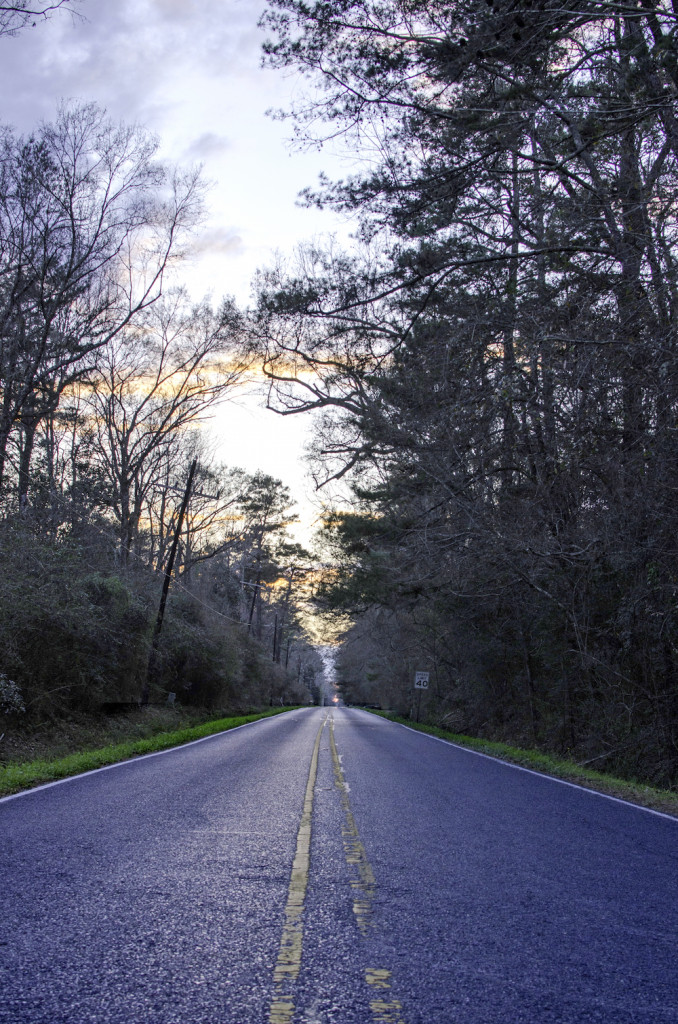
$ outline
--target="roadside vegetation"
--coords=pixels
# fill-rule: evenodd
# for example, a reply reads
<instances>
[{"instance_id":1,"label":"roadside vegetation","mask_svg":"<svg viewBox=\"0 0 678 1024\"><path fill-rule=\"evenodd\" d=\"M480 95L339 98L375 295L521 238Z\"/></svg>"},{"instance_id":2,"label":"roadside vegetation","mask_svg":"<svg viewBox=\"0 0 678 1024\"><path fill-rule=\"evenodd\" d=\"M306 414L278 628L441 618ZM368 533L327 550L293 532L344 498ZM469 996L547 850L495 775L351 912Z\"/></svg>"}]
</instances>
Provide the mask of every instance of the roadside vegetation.
<instances>
[{"instance_id":1,"label":"roadside vegetation","mask_svg":"<svg viewBox=\"0 0 678 1024\"><path fill-rule=\"evenodd\" d=\"M281 480L218 462L202 428L206 418L248 386L252 359L242 328L243 317L231 301L192 301L181 286L180 264L204 212L201 173L159 161L157 140L142 128L116 122L95 104L63 104L55 118L24 137L7 125L0 135L0 763L45 735L54 741L77 723L96 732L100 719L143 704L177 703L196 716L316 699L321 660L307 638L300 614L311 557L290 535L295 503ZM24 25L19 13L0 17L0 32ZM171 579L166 606L163 586Z\"/></svg>"},{"instance_id":2,"label":"roadside vegetation","mask_svg":"<svg viewBox=\"0 0 678 1024\"><path fill-rule=\"evenodd\" d=\"M168 715L156 715L153 719L135 722L125 721L118 732L130 736L137 732L138 736L91 749L80 749L62 756L47 756L27 761L20 760L0 765L0 796L4 796L45 783L61 779L143 755L177 746L290 710L284 707L279 707L244 715L225 717L166 731L156 731L167 723ZM70 732L68 739L69 744L75 742L85 745L84 730ZM89 730L89 743L93 742L96 731ZM53 750L54 738L53 733L50 737ZM175 724L179 714L175 712Z\"/></svg>"}]
</instances>

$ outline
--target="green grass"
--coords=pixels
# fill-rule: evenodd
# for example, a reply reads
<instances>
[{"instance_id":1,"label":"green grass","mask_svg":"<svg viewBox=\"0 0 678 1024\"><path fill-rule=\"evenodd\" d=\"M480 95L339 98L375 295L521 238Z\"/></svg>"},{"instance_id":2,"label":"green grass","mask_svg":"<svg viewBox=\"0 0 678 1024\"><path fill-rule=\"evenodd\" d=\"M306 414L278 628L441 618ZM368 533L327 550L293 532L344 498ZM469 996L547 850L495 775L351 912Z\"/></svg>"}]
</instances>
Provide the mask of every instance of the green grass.
<instances>
[{"instance_id":1,"label":"green grass","mask_svg":"<svg viewBox=\"0 0 678 1024\"><path fill-rule=\"evenodd\" d=\"M258 713L209 721L199 725L168 732L162 732L146 738L131 740L91 750L73 753L63 757L51 759L44 758L26 762L12 763L0 767L0 797L31 788L38 785L72 776L108 765L131 759L138 756L171 748L251 722L293 709L286 707L272 709Z\"/></svg>"},{"instance_id":2,"label":"green grass","mask_svg":"<svg viewBox=\"0 0 678 1024\"><path fill-rule=\"evenodd\" d=\"M540 751L517 748L504 743L486 740L457 734L433 725L422 724L382 711L371 712L419 731L447 740L464 747L531 770L575 783L584 787L671 815L678 818L678 793L655 788L634 780L626 780L584 768L573 762L556 758Z\"/></svg>"}]
</instances>

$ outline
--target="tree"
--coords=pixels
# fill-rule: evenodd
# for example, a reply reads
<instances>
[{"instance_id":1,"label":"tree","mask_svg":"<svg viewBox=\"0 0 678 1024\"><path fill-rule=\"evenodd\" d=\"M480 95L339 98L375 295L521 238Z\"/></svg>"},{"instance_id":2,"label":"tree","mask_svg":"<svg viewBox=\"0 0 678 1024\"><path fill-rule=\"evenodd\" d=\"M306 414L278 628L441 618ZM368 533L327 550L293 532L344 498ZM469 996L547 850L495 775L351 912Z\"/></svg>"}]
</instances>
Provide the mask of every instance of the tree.
<instances>
[{"instance_id":1,"label":"tree","mask_svg":"<svg viewBox=\"0 0 678 1024\"><path fill-rule=\"evenodd\" d=\"M38 20L46 20L55 12L62 9L74 13L74 9L79 0L51 0L53 2L35 3L30 0L18 0L11 4L0 4L0 35L14 36L24 28L31 25L35 26Z\"/></svg>"},{"instance_id":2,"label":"tree","mask_svg":"<svg viewBox=\"0 0 678 1024\"><path fill-rule=\"evenodd\" d=\"M285 651L284 659L286 669L289 662L290 648L294 636L300 634L298 615L300 599L304 586L315 571L309 552L297 543L281 538L276 547L274 555L278 578L273 581L272 601L274 612L272 659L274 663L280 664L283 659L283 651Z\"/></svg>"},{"instance_id":3,"label":"tree","mask_svg":"<svg viewBox=\"0 0 678 1024\"><path fill-rule=\"evenodd\" d=\"M182 573L188 581L195 568L223 553L226 557L226 571L230 572L232 555L237 545L239 535L235 526L238 515L238 503L245 488L243 471L217 464L202 436L197 431L183 439L183 460L187 463L192 457L198 457L198 463L190 506L187 510L181 555ZM164 562L168 537L174 529L174 516L166 517L167 496L174 488L172 482L177 476L177 467L182 461L176 458L167 467L165 476L147 502L147 516L150 524L157 523L156 543L151 552L151 562L161 566Z\"/></svg>"},{"instance_id":4,"label":"tree","mask_svg":"<svg viewBox=\"0 0 678 1024\"><path fill-rule=\"evenodd\" d=\"M125 565L139 532L142 515L151 492L163 481L170 483L172 463L181 449L182 432L206 417L207 413L244 379L245 366L237 351L237 316L232 304L225 302L216 313L205 303L191 307L183 291L176 291L146 310L133 327L117 334L99 354L98 366L92 376L91 409L97 433L97 452L111 489L113 508L119 531L121 561ZM164 514L160 512L160 525L164 530Z\"/></svg>"},{"instance_id":5,"label":"tree","mask_svg":"<svg viewBox=\"0 0 678 1024\"><path fill-rule=\"evenodd\" d=\"M101 109L92 104L71 109L61 108L55 124L47 124L26 140L5 129L0 164L0 485L4 479L9 442L20 426L19 494L26 501L28 472L36 427L55 411L65 391L90 371L96 354L160 297L167 271L180 255L182 240L200 213L201 189L199 174L166 169L154 160L158 144L141 129L114 124Z\"/></svg>"},{"instance_id":6,"label":"tree","mask_svg":"<svg viewBox=\"0 0 678 1024\"><path fill-rule=\"evenodd\" d=\"M243 571L244 581L251 591L248 615L248 633L252 631L255 609L258 609L257 636L261 639L262 591L265 583L276 579L278 572L270 541L280 536L295 519L291 509L291 498L289 490L278 480L266 474L258 472L249 478L246 489L239 502L243 523L242 536L246 546L243 555Z\"/></svg>"},{"instance_id":7,"label":"tree","mask_svg":"<svg viewBox=\"0 0 678 1024\"><path fill-rule=\"evenodd\" d=\"M675 206L678 198L675 13L668 3L485 4L319 3L274 0L263 21L276 36L266 47L272 66L300 69L319 88L292 113L301 138L345 135L355 150L370 154L364 170L339 183L324 182L305 199L358 217L360 246L353 254L308 246L294 266L262 274L255 330L271 384L270 405L284 414L313 410L321 414L315 451L324 479L350 474L365 509L340 540L353 559L344 596L353 584L364 604L408 616L420 643L429 646L452 704L462 692L470 722L526 721L543 742L602 753L619 748L651 770L674 771L678 746L678 708L675 697L678 626L674 610L676 445L672 423L677 412ZM475 640L460 652L451 635L456 629ZM374 550L374 523L381 536L380 554Z\"/></svg>"}]
</instances>

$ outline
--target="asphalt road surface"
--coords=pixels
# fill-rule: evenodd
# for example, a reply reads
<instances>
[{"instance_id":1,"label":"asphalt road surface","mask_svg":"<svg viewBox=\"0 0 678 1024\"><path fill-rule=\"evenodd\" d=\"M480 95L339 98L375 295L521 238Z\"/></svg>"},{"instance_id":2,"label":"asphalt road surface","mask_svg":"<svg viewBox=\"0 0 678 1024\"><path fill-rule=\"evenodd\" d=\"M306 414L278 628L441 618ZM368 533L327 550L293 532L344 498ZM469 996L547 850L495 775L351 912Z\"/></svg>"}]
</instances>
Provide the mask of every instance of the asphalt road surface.
<instances>
[{"instance_id":1,"label":"asphalt road surface","mask_svg":"<svg viewBox=\"0 0 678 1024\"><path fill-rule=\"evenodd\" d=\"M5 1024L271 1024L661 1024L678 1021L678 822L474 754L356 710L319 708L295 711L175 750L130 762L0 802L0 1023Z\"/></svg>"}]
</instances>

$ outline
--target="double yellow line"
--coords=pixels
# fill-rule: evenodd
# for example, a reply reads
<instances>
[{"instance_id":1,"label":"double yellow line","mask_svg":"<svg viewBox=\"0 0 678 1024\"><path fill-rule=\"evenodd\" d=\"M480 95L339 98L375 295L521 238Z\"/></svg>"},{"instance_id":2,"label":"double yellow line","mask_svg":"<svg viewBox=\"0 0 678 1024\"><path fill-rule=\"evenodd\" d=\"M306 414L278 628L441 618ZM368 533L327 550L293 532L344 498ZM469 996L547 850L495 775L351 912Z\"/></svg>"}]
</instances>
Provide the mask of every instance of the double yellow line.
<instances>
[{"instance_id":1,"label":"double yellow line","mask_svg":"<svg viewBox=\"0 0 678 1024\"><path fill-rule=\"evenodd\" d=\"M339 792L345 823L342 831L345 859L348 866L356 870L358 876L350 881L354 893L353 909L359 931L365 937L372 922L371 916L373 899L376 891L376 879L358 830L350 804L348 787L344 778L343 771L334 736L334 721L330 720L330 745L336 786ZM380 993L369 1002L374 1024L406 1024L401 1016L402 1006L398 1000L388 999L386 991L391 988L391 971L381 968L366 968L365 973L365 982Z\"/></svg>"},{"instance_id":2,"label":"double yellow line","mask_svg":"<svg viewBox=\"0 0 678 1024\"><path fill-rule=\"evenodd\" d=\"M353 909L359 931L366 937L371 921L372 904L376 888L376 881L373 870L370 864L351 809L348 792L334 736L334 722L330 721L330 748L332 756L335 784L338 790L345 821L342 833L345 859L348 865L356 869L358 877L351 880L351 886L354 892Z\"/></svg>"},{"instance_id":3,"label":"double yellow line","mask_svg":"<svg viewBox=\"0 0 678 1024\"><path fill-rule=\"evenodd\" d=\"M275 994L270 1008L269 1024L289 1024L293 1018L294 1006L291 986L298 976L301 964L303 936L303 910L309 875L313 801L321 736L328 719L328 713L323 720L316 735L305 793L303 807L290 879L281 941L274 973Z\"/></svg>"},{"instance_id":4,"label":"double yellow line","mask_svg":"<svg viewBox=\"0 0 678 1024\"><path fill-rule=\"evenodd\" d=\"M354 895L353 910L360 933L366 937L371 923L372 904L376 888L376 880L356 825L334 736L334 723L328 712L320 725L314 743L287 897L282 934L274 974L275 989L269 1012L269 1024L291 1024L295 1012L294 997L294 983L298 977L301 965L303 941L303 912L309 876L313 801L322 733L329 720L330 747L336 788L338 789L345 822L342 831L345 858L349 868L356 871L358 877L350 880ZM380 992L381 998L371 999L370 1007L374 1024L406 1024L401 1016L402 1007L397 1000L388 1001ZM385 990L390 988L391 971L379 968L367 968L365 972L365 982L373 989Z\"/></svg>"}]
</instances>

